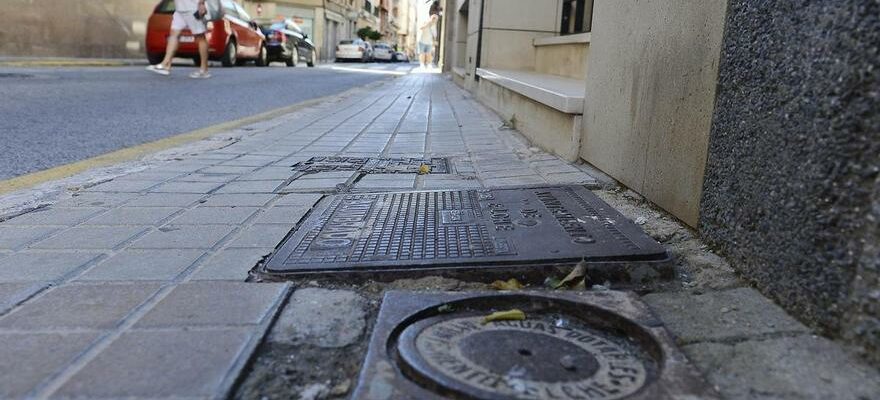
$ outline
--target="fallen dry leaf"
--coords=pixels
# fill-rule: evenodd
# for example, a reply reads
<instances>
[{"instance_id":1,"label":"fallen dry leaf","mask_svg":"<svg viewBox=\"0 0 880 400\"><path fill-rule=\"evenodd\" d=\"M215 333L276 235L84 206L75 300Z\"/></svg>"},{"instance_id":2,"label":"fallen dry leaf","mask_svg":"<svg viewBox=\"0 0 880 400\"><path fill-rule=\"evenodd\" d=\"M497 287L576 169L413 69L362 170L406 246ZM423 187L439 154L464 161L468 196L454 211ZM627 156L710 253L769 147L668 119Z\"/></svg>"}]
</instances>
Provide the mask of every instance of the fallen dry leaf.
<instances>
[{"instance_id":1,"label":"fallen dry leaf","mask_svg":"<svg viewBox=\"0 0 880 400\"><path fill-rule=\"evenodd\" d=\"M482 322L484 324L494 321L515 320L525 320L526 316L524 312L520 310L516 309L511 310L495 312L485 317Z\"/></svg>"},{"instance_id":2,"label":"fallen dry leaf","mask_svg":"<svg viewBox=\"0 0 880 400\"><path fill-rule=\"evenodd\" d=\"M490 285L493 289L498 290L514 291L522 289L524 287L516 278L512 278L506 281L496 280Z\"/></svg>"},{"instance_id":3,"label":"fallen dry leaf","mask_svg":"<svg viewBox=\"0 0 880 400\"><path fill-rule=\"evenodd\" d=\"M419 169L419 174L422 175L429 174L431 171L431 167L429 166L430 165L422 164Z\"/></svg>"},{"instance_id":4,"label":"fallen dry leaf","mask_svg":"<svg viewBox=\"0 0 880 400\"><path fill-rule=\"evenodd\" d=\"M578 263L570 273L561 281L554 288L558 289L559 288L565 286L582 279L585 278L587 270L587 263L583 260Z\"/></svg>"}]
</instances>

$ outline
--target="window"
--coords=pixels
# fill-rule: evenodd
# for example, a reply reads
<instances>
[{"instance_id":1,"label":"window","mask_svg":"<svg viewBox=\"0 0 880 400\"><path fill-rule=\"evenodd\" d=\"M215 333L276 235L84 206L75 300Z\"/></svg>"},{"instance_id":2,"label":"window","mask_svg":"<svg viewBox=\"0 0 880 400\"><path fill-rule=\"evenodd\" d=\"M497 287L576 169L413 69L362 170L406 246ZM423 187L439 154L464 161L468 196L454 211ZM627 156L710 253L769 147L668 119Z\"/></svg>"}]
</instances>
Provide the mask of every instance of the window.
<instances>
[{"instance_id":1,"label":"window","mask_svg":"<svg viewBox=\"0 0 880 400\"><path fill-rule=\"evenodd\" d=\"M365 1L364 4L364 9L367 13L371 13L372 11L372 5L369 1Z\"/></svg>"},{"instance_id":2,"label":"window","mask_svg":"<svg viewBox=\"0 0 880 400\"><path fill-rule=\"evenodd\" d=\"M562 10L561 35L583 33L591 31L593 0L563 0Z\"/></svg>"}]
</instances>

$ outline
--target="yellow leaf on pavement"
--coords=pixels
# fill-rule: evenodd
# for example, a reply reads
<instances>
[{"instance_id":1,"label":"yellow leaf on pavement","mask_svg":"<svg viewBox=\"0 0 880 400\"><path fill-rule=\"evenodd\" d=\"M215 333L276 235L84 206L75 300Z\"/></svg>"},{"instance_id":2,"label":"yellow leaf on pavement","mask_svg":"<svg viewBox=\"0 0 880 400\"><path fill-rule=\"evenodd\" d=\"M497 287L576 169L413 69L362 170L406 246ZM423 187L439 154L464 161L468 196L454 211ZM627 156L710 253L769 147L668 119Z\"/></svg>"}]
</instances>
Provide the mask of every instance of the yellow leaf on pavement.
<instances>
[{"instance_id":1,"label":"yellow leaf on pavement","mask_svg":"<svg viewBox=\"0 0 880 400\"><path fill-rule=\"evenodd\" d=\"M493 289L497 290L501 290L514 291L522 289L524 287L516 278L512 278L506 281L496 280L490 285Z\"/></svg>"},{"instance_id":2,"label":"yellow leaf on pavement","mask_svg":"<svg viewBox=\"0 0 880 400\"><path fill-rule=\"evenodd\" d=\"M431 172L431 168L430 166L426 164L422 164L419 169L419 174L422 175L428 174Z\"/></svg>"}]
</instances>

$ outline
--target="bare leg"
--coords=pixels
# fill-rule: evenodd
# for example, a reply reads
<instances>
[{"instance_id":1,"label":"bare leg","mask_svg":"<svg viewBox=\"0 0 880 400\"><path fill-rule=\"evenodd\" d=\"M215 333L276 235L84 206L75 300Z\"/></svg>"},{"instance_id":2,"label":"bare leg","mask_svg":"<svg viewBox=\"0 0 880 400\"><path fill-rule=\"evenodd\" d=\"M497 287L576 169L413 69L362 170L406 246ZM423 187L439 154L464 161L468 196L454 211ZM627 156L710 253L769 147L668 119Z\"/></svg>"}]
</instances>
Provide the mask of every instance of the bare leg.
<instances>
[{"instance_id":1,"label":"bare leg","mask_svg":"<svg viewBox=\"0 0 880 400\"><path fill-rule=\"evenodd\" d=\"M179 45L179 41L180 31L171 31L169 36L165 55L164 60L160 63L164 68L170 70L172 61L174 57Z\"/></svg>"},{"instance_id":2,"label":"bare leg","mask_svg":"<svg viewBox=\"0 0 880 400\"><path fill-rule=\"evenodd\" d=\"M206 37L203 33L202 35L197 35L198 44L200 57L200 68L201 72L207 72L208 68L208 43Z\"/></svg>"}]
</instances>

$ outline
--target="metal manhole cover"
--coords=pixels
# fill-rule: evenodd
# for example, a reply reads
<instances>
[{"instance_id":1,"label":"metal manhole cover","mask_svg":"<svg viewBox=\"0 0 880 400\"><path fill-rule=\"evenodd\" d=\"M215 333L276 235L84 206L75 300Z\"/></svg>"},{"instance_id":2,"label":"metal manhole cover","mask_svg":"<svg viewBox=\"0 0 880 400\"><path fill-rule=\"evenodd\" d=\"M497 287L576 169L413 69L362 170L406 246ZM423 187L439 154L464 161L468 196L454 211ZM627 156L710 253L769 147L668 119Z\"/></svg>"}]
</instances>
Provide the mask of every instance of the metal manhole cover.
<instances>
[{"instance_id":1,"label":"metal manhole cover","mask_svg":"<svg viewBox=\"0 0 880 400\"><path fill-rule=\"evenodd\" d=\"M289 237L263 267L263 272L272 275L341 274L350 277L359 273L370 279L383 279L382 273L398 279L404 271L415 275L441 272L451 273L486 272L545 272L535 266L571 265L582 260L599 265L594 272L608 275L602 279L631 280L636 275L669 273L668 256L664 248L606 203L581 186L559 186L524 189L414 191L389 193L342 194L324 199L297 230Z\"/></svg>"},{"instance_id":2,"label":"metal manhole cover","mask_svg":"<svg viewBox=\"0 0 880 400\"><path fill-rule=\"evenodd\" d=\"M509 294L487 293L451 294L389 292L384 299L358 386L354 394L354 399L375 399L378 387L393 391L391 398L540 399L616 399L717 398L674 346L668 334L635 295L619 292L572 294L526 293ZM484 322L483 317L493 312L513 308L525 311L526 320Z\"/></svg>"},{"instance_id":3,"label":"metal manhole cover","mask_svg":"<svg viewBox=\"0 0 880 400\"><path fill-rule=\"evenodd\" d=\"M315 157L292 166L293 170L305 174L339 171L355 171L368 174L382 174L405 173L418 174L423 165L430 167L430 174L449 174L449 164L446 158L433 158L429 160L410 158L379 158L345 157L329 156L331 157Z\"/></svg>"}]
</instances>

